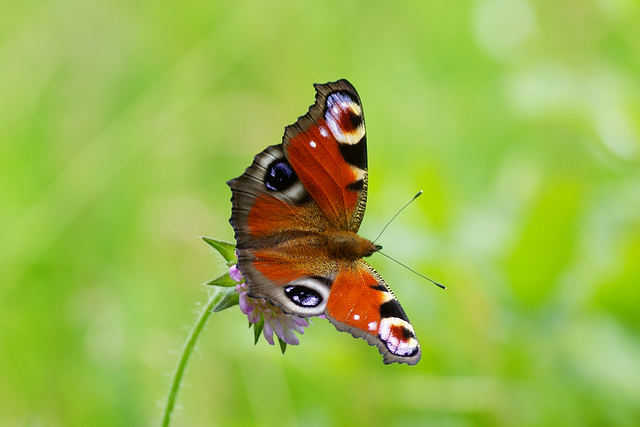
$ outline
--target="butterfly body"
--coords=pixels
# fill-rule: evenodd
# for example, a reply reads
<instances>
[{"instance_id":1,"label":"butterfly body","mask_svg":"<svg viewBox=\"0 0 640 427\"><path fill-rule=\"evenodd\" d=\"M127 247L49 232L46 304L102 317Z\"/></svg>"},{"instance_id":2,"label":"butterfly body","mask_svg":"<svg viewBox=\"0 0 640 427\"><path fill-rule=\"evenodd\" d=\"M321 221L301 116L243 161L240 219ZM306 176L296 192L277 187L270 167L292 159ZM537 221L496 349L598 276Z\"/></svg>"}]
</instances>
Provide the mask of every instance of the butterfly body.
<instances>
[{"instance_id":1,"label":"butterfly body","mask_svg":"<svg viewBox=\"0 0 640 427\"><path fill-rule=\"evenodd\" d=\"M379 347L386 363L418 363L421 354L420 347L412 327L404 311L380 275L364 259L382 248L357 234L365 210L367 193L367 166L366 135L361 101L354 87L344 79L316 86L316 101L305 115L286 128L282 144L270 146L256 156L252 164L244 174L228 183L232 191L232 215L230 221L236 234L239 269L249 285L249 296L266 299L286 312L305 317L324 315L338 328Z\"/></svg>"}]
</instances>

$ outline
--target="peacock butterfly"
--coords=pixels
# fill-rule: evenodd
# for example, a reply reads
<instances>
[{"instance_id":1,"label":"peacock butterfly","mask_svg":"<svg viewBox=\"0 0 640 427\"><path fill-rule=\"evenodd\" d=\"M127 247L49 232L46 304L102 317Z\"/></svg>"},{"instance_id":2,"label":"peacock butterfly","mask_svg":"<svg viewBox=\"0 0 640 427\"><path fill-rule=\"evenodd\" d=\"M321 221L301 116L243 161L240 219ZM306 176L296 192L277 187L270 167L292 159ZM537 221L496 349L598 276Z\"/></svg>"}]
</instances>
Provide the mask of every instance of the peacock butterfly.
<instances>
[{"instance_id":1,"label":"peacock butterfly","mask_svg":"<svg viewBox=\"0 0 640 427\"><path fill-rule=\"evenodd\" d=\"M253 162L241 176L228 182L232 192L232 213L230 222L235 232L238 258L237 267L248 283L250 296L265 299L289 313L304 317L325 315L339 331L345 331L378 347L385 363L417 364L421 356L421 350L413 328L400 304L381 276L363 259L382 248L357 234L366 208L368 174L365 125L361 101L354 87L345 79L316 86L316 103L293 124L286 127L282 143L268 147L254 158Z\"/></svg>"}]
</instances>

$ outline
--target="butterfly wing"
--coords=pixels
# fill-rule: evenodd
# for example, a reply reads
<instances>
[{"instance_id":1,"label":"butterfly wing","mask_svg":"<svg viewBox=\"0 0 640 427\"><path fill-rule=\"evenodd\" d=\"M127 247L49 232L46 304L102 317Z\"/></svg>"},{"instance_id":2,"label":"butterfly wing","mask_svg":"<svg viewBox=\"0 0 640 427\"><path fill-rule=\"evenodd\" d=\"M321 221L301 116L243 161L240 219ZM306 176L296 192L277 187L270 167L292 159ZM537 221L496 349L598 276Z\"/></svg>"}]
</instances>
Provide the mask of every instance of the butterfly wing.
<instances>
[{"instance_id":1,"label":"butterfly wing","mask_svg":"<svg viewBox=\"0 0 640 427\"><path fill-rule=\"evenodd\" d=\"M355 264L340 271L333 282L331 291L326 308L326 316L335 325L338 330L348 332L356 337L365 339L368 343L378 347L386 364L395 362L413 365L419 362L421 355L421 350L413 328L403 309L380 275L368 264L362 260L358 260ZM367 300L367 304L362 303Z\"/></svg>"},{"instance_id":2,"label":"butterfly wing","mask_svg":"<svg viewBox=\"0 0 640 427\"><path fill-rule=\"evenodd\" d=\"M283 144L288 159L303 185L334 228L357 232L365 211L367 191L367 160L366 135L362 105L355 88L346 80L339 81L316 86L316 100L307 113L285 129Z\"/></svg>"}]
</instances>

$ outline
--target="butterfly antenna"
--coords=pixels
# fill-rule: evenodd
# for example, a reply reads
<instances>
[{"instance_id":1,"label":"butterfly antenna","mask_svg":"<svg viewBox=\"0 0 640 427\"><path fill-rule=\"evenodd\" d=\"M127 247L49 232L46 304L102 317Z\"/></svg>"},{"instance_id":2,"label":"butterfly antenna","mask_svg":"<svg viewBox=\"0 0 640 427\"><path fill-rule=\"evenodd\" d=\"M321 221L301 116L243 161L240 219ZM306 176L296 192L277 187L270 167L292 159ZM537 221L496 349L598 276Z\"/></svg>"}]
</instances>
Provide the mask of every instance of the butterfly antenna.
<instances>
[{"instance_id":1,"label":"butterfly antenna","mask_svg":"<svg viewBox=\"0 0 640 427\"><path fill-rule=\"evenodd\" d=\"M418 197L423 194L423 190L420 190L414 197L395 213L393 216L386 224L382 229L379 234L373 241L372 243L375 243L381 236L386 229L403 210L407 207Z\"/></svg>"},{"instance_id":2,"label":"butterfly antenna","mask_svg":"<svg viewBox=\"0 0 640 427\"><path fill-rule=\"evenodd\" d=\"M411 268L399 261L386 254L381 251L376 252L379 253L400 265L417 275L431 282L437 286L443 289L448 289L443 285L420 273Z\"/></svg>"}]
</instances>

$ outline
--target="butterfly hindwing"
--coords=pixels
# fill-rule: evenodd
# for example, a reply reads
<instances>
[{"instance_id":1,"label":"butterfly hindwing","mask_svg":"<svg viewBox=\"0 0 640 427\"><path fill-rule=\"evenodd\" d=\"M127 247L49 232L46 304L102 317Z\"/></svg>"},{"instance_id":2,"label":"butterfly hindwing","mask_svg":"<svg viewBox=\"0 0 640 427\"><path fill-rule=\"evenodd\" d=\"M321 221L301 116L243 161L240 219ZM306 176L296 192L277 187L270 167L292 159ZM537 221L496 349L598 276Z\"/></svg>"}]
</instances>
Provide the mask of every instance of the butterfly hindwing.
<instances>
[{"instance_id":1,"label":"butterfly hindwing","mask_svg":"<svg viewBox=\"0 0 640 427\"><path fill-rule=\"evenodd\" d=\"M421 350L413 328L401 306L382 278L372 267L360 259L355 265L341 271L334 281L326 308L326 316L335 325L338 330L349 332L356 337L365 339L372 345L376 345L382 354L384 362L388 364L393 362L415 364L420 360Z\"/></svg>"}]
</instances>

